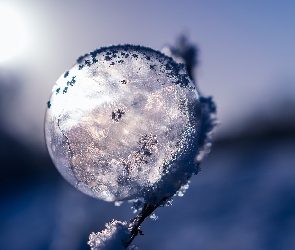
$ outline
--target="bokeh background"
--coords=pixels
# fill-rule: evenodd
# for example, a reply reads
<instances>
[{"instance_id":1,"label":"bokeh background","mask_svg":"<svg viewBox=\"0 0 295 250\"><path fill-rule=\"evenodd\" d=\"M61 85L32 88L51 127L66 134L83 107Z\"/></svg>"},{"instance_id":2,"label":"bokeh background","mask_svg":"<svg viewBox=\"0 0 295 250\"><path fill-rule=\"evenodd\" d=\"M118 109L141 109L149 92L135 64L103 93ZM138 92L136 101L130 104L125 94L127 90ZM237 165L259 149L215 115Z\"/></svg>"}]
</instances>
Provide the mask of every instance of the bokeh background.
<instances>
[{"instance_id":1,"label":"bokeh background","mask_svg":"<svg viewBox=\"0 0 295 250\"><path fill-rule=\"evenodd\" d=\"M192 178L190 187L184 196L175 198L172 206L157 209L158 220L145 220L142 229L145 236L138 236L134 243L142 249L200 249L205 250L268 249L295 249L295 40L295 2L291 0L279 1L267 0L251 1L247 0L201 1L186 0L148 1L49 0L1 0L0 51L0 249L21 250L76 250L89 249L87 242L89 233L99 231L112 219L129 220L133 215L128 202L118 207L111 203L96 200L81 193L67 183L59 174L51 162L45 146L43 127L46 104L54 84L61 74L73 65L78 57L99 47L114 44L138 44L160 50L167 45L173 45L180 34L186 34L199 50L198 57L199 63L194 73L200 90L206 96L212 95L217 105L219 125L215 131L212 152L202 165L202 171ZM7 29L15 35L7 34ZM16 15L9 14L6 8Z\"/></svg>"}]
</instances>

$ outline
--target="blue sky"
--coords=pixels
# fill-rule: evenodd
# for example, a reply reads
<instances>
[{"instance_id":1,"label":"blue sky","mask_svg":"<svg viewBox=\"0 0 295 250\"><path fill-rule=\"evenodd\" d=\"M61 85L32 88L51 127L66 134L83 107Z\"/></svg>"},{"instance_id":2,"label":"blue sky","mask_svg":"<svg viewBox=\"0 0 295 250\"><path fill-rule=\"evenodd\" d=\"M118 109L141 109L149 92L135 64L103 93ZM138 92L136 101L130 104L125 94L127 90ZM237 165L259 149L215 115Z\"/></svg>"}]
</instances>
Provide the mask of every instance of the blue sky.
<instances>
[{"instance_id":1,"label":"blue sky","mask_svg":"<svg viewBox=\"0 0 295 250\"><path fill-rule=\"evenodd\" d=\"M7 4L16 9L22 19L28 35L28 41L23 52L9 61L1 63L0 69L21 74L23 91L16 104L18 109L11 113L11 122L21 136L31 136L32 131L38 142L43 141L43 126L44 112L52 87L61 74L74 64L79 56L102 46L127 43L144 45L159 50L166 44L172 44L180 33L187 32L191 41L199 45L201 62L198 72L199 87L205 95L213 95L218 107L218 116L222 124L217 133L227 134L234 130L238 130L253 112L270 112L277 98L289 98L295 95L295 31L295 1L246 1L242 0L206 1L178 1L174 0L160 1L144 1L128 0L124 1L68 0L59 1L15 0L5 1Z\"/></svg>"}]
</instances>

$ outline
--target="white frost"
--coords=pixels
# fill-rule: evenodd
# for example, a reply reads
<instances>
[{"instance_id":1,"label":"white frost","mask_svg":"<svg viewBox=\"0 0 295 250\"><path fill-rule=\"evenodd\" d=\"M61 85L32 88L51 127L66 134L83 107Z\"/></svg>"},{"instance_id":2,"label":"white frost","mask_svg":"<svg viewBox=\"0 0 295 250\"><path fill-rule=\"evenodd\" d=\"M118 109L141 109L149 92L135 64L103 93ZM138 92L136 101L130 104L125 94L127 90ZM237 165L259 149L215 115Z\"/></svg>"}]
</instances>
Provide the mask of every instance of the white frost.
<instances>
[{"instance_id":1,"label":"white frost","mask_svg":"<svg viewBox=\"0 0 295 250\"><path fill-rule=\"evenodd\" d=\"M126 250L125 246L123 245L125 244L129 241L130 237L130 231L129 231L127 226L127 222L123 222L115 220L114 220L109 223L106 224L106 228L103 230L97 233L92 233L90 234L88 243L91 248L91 250ZM139 249L134 246L131 246L126 249Z\"/></svg>"}]
</instances>

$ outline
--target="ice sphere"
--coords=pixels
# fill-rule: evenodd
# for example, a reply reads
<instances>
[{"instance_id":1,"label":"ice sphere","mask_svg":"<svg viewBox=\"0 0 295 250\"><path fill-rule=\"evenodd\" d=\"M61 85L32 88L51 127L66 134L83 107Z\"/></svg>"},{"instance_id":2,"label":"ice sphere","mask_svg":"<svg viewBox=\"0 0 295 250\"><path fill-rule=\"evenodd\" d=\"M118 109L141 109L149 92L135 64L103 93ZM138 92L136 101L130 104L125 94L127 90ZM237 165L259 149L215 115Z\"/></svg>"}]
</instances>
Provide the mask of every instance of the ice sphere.
<instances>
[{"instance_id":1,"label":"ice sphere","mask_svg":"<svg viewBox=\"0 0 295 250\"><path fill-rule=\"evenodd\" d=\"M176 63L172 58L166 56L160 52L145 47L130 45L118 45L101 48L79 58L76 64L62 75L54 85L50 99L47 104L45 123L45 136L48 150L55 165L64 178L81 191L91 196L108 201L117 201L133 199L141 197L145 199L155 199L154 192L161 190L161 196L177 191L183 185L196 169L196 157L198 153L198 139L201 121L200 104L196 89L186 73L184 65Z\"/></svg>"}]
</instances>

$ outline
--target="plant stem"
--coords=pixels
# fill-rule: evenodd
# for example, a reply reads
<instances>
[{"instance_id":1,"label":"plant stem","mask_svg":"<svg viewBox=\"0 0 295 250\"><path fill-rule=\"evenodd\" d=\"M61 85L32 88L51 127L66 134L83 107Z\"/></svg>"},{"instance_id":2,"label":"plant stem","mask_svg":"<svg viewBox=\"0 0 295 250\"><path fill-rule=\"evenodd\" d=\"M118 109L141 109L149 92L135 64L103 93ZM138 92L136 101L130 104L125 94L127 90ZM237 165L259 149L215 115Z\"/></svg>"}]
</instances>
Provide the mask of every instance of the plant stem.
<instances>
[{"instance_id":1,"label":"plant stem","mask_svg":"<svg viewBox=\"0 0 295 250\"><path fill-rule=\"evenodd\" d=\"M129 241L127 242L123 242L124 247L126 248L131 244L134 239L138 234L143 235L142 231L140 229L141 225L145 219L153 213L156 208L157 208L165 202L169 197L165 197L159 202L155 205L151 205L146 203L145 202L141 211L137 216L130 220L129 229L131 232L131 236Z\"/></svg>"}]
</instances>

